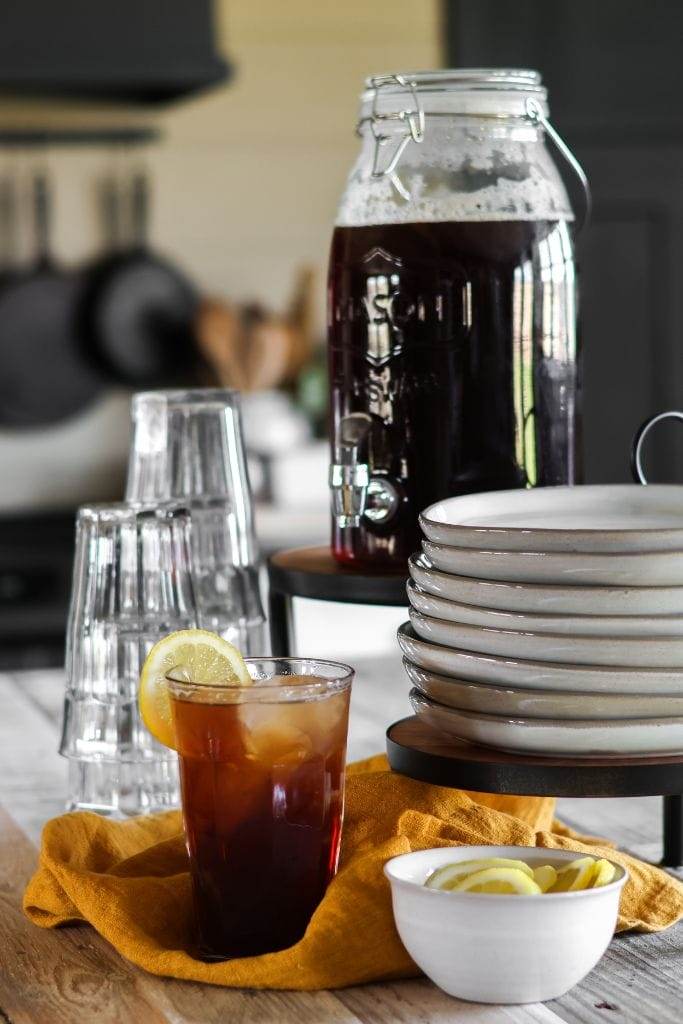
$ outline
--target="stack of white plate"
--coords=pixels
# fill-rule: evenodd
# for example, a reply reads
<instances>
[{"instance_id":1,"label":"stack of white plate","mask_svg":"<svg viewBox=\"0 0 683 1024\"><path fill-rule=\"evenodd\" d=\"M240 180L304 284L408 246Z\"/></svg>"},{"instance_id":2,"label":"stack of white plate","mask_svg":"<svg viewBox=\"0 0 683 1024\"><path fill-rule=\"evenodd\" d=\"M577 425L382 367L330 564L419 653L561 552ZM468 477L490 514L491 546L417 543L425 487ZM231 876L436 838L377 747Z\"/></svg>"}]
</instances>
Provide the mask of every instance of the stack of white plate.
<instances>
[{"instance_id":1,"label":"stack of white plate","mask_svg":"<svg viewBox=\"0 0 683 1024\"><path fill-rule=\"evenodd\" d=\"M410 699L417 714L454 737L518 753L581 756L641 756L683 753L683 486L606 485L492 492L446 499L422 513L423 552L410 558L410 621L399 629L399 641L413 688Z\"/></svg>"}]
</instances>

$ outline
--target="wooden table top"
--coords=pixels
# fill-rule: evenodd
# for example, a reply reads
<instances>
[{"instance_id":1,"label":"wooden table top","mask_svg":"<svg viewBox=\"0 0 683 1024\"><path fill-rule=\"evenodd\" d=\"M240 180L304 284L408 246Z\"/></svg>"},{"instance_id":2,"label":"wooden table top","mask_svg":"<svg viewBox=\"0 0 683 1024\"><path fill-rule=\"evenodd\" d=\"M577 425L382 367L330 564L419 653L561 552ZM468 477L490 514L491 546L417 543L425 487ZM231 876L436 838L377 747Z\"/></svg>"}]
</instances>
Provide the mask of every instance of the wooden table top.
<instances>
[{"instance_id":1,"label":"wooden table top","mask_svg":"<svg viewBox=\"0 0 683 1024\"><path fill-rule=\"evenodd\" d=\"M557 1001L526 1006L492 1007L462 1002L446 996L425 979L367 985L343 990L309 993L232 990L154 977L129 964L91 929L83 927L47 932L30 925L21 912L22 888L35 867L40 830L46 819L60 812L64 798L66 769L56 750L63 686L61 672L0 674L0 972L0 1022L10 1024L222 1024L444 1024L680 1024L683 1011L683 925L656 935L617 936L602 961L581 984ZM661 855L661 801L657 798L562 800L558 812L565 822L584 832L608 836L636 855L656 862ZM391 660L357 659L358 676L354 688L350 745L352 759L382 750L385 727L392 721L409 713L408 686L397 658Z\"/></svg>"}]
</instances>

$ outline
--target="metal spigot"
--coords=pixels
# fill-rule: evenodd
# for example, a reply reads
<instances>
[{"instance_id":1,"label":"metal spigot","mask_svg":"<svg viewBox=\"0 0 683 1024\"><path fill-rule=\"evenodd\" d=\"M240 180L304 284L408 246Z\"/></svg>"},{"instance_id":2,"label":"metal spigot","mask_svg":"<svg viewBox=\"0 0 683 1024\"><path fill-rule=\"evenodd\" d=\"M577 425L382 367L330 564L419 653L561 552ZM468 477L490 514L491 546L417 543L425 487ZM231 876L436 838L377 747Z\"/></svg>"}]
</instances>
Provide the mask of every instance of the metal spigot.
<instances>
[{"instance_id":1,"label":"metal spigot","mask_svg":"<svg viewBox=\"0 0 683 1024\"><path fill-rule=\"evenodd\" d=\"M366 507L368 486L370 477L368 461L359 461L360 447L366 444L372 421L367 413L351 413L340 420L335 448L335 461L331 464L329 472L329 483L332 493L332 511L338 527L358 527Z\"/></svg>"}]
</instances>

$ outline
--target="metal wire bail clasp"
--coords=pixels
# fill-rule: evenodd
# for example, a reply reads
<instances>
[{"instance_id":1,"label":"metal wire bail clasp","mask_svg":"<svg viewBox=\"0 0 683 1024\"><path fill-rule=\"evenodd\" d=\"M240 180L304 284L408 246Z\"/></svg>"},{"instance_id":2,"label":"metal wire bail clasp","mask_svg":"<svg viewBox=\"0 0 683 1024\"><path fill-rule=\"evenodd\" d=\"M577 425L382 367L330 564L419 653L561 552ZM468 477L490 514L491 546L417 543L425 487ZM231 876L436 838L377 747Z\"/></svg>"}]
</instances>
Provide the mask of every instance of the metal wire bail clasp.
<instances>
[{"instance_id":1,"label":"metal wire bail clasp","mask_svg":"<svg viewBox=\"0 0 683 1024\"><path fill-rule=\"evenodd\" d=\"M525 104L526 113L530 120L541 125L558 150L572 169L579 180L583 191L584 205L583 215L578 222L576 231L580 231L590 220L592 209L592 197L589 183L585 171L568 146L546 116L541 106L536 99L528 97Z\"/></svg>"},{"instance_id":2,"label":"metal wire bail clasp","mask_svg":"<svg viewBox=\"0 0 683 1024\"><path fill-rule=\"evenodd\" d=\"M370 119L370 126L375 142L372 172L372 178L388 177L397 192L407 201L411 198L410 193L402 183L397 173L397 167L406 148L411 141L419 144L424 140L425 118L419 98L416 83L408 80L402 75L393 74L373 77L371 83L374 93ZM385 113L379 112L379 96L381 88L395 85L399 86L411 95L413 107ZM402 122L404 130L402 134L394 133L386 134L385 122ZM393 141L396 145L385 167L381 166L383 151Z\"/></svg>"}]
</instances>

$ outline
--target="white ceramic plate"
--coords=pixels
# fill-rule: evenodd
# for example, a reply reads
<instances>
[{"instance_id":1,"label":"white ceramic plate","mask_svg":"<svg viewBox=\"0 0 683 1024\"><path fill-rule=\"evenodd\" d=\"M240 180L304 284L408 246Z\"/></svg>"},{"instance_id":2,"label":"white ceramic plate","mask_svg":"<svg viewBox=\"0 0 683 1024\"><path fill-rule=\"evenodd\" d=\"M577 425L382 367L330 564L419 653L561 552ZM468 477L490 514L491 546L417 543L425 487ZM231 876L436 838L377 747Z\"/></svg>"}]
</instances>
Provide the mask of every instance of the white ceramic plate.
<instances>
[{"instance_id":1,"label":"white ceramic plate","mask_svg":"<svg viewBox=\"0 0 683 1024\"><path fill-rule=\"evenodd\" d=\"M647 553L594 554L521 551L479 550L446 546L423 541L423 549L430 562L440 570L461 575L500 581L535 583L561 583L565 585L640 586L683 586L683 550Z\"/></svg>"},{"instance_id":2,"label":"white ceramic plate","mask_svg":"<svg viewBox=\"0 0 683 1024\"><path fill-rule=\"evenodd\" d=\"M645 487L633 484L566 487L549 487L478 493L445 499L427 508L419 518L427 539L436 543L468 548L519 551L606 553L610 552L683 550L683 485L652 485Z\"/></svg>"},{"instance_id":3,"label":"white ceramic plate","mask_svg":"<svg viewBox=\"0 0 683 1024\"><path fill-rule=\"evenodd\" d=\"M413 608L421 614L435 618L463 624L502 630L511 630L541 634L555 634L573 636L631 637L642 636L683 637L683 616L606 616L549 614L545 615L503 611L479 607L445 599L424 591L410 579L407 588L408 597Z\"/></svg>"},{"instance_id":4,"label":"white ceramic plate","mask_svg":"<svg viewBox=\"0 0 683 1024\"><path fill-rule=\"evenodd\" d=\"M422 590L449 600L502 611L527 613L620 616L680 616L683 622L683 587L619 587L540 585L485 580L452 574L435 569L423 555L412 555L409 560L410 575Z\"/></svg>"},{"instance_id":5,"label":"white ceramic plate","mask_svg":"<svg viewBox=\"0 0 683 1024\"><path fill-rule=\"evenodd\" d=\"M459 739L509 752L533 754L542 756L605 757L672 755L683 753L683 717L615 720L568 720L560 721L480 714L448 708L429 700L414 688L409 695L414 712L435 728Z\"/></svg>"},{"instance_id":6,"label":"white ceramic plate","mask_svg":"<svg viewBox=\"0 0 683 1024\"><path fill-rule=\"evenodd\" d=\"M492 684L479 683L451 678L423 669L404 658L404 666L412 685L430 699L447 707L479 713L546 719L623 719L636 718L683 717L683 687L679 695L652 695L601 693L587 694L578 692L555 690L532 690Z\"/></svg>"},{"instance_id":7,"label":"white ceramic plate","mask_svg":"<svg viewBox=\"0 0 683 1024\"><path fill-rule=\"evenodd\" d=\"M609 637L593 636L583 637L548 634L539 634L466 625L425 616L411 608L409 612L410 620L415 630L422 638L444 646L498 656L540 660L556 663L637 668L662 668L683 670L683 637Z\"/></svg>"},{"instance_id":8,"label":"white ceramic plate","mask_svg":"<svg viewBox=\"0 0 683 1024\"><path fill-rule=\"evenodd\" d=\"M482 683L510 685L526 689L553 689L577 691L584 693L604 692L634 694L683 694L683 672L663 669L635 669L559 664L515 658L504 658L445 647L419 638L408 622L398 628L397 637L402 652L411 662L429 670L448 676Z\"/></svg>"}]
</instances>

